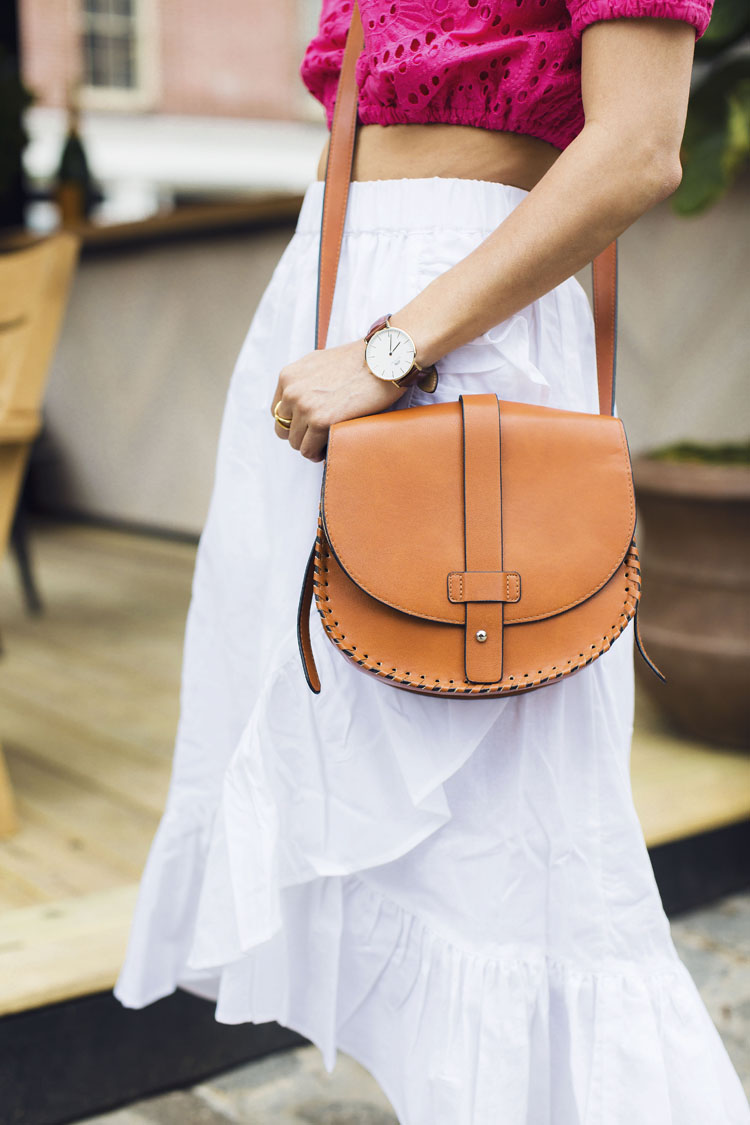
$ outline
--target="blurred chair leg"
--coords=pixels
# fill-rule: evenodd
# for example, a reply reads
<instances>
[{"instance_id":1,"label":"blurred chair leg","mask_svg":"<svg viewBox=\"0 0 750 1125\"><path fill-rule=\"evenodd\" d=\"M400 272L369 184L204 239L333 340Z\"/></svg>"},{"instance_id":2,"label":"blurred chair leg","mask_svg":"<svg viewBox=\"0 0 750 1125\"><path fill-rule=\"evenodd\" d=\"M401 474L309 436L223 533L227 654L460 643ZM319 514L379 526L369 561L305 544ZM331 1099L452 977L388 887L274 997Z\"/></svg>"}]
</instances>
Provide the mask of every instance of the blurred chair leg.
<instances>
[{"instance_id":1,"label":"blurred chair leg","mask_svg":"<svg viewBox=\"0 0 750 1125\"><path fill-rule=\"evenodd\" d=\"M11 533L11 544L14 552L21 581L27 610L31 614L37 614L42 612L43 606L31 565L28 534L27 535L28 524L25 499L22 491L14 517Z\"/></svg>"},{"instance_id":2,"label":"blurred chair leg","mask_svg":"<svg viewBox=\"0 0 750 1125\"><path fill-rule=\"evenodd\" d=\"M0 745L0 839L11 837L19 828L10 780L3 752Z\"/></svg>"},{"instance_id":3,"label":"blurred chair leg","mask_svg":"<svg viewBox=\"0 0 750 1125\"><path fill-rule=\"evenodd\" d=\"M31 567L26 527L28 503L24 496L24 485L32 443L28 441L0 443L0 555L2 555L6 542L12 547L21 580L26 608L29 613L41 612L42 605Z\"/></svg>"}]
</instances>

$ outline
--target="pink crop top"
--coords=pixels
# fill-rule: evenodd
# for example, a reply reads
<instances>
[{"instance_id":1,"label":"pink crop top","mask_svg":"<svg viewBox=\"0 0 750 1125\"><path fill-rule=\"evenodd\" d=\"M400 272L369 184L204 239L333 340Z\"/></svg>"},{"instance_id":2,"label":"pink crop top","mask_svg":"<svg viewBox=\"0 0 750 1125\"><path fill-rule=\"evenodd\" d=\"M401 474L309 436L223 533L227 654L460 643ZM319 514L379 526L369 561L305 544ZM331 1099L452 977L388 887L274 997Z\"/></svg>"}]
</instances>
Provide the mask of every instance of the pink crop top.
<instances>
[{"instance_id":1,"label":"pink crop top","mask_svg":"<svg viewBox=\"0 0 750 1125\"><path fill-rule=\"evenodd\" d=\"M595 21L623 17L650 17L685 21L694 26L697 40L706 31L714 0L360 0L365 45L357 65L360 122L378 124L445 122L529 134L564 149L581 130L584 120L580 83L580 38L584 28ZM325 107L330 126L346 34L351 18L351 0L323 0L319 31L306 50L300 72L307 88Z\"/></svg>"}]
</instances>

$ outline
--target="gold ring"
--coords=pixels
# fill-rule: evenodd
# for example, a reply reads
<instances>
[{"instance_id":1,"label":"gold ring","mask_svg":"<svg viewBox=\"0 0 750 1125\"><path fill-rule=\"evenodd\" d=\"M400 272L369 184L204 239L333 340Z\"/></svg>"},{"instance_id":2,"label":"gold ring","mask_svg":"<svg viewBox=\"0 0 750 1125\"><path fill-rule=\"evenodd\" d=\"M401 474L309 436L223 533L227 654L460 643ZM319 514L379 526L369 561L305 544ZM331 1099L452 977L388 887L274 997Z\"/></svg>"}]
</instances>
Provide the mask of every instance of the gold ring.
<instances>
[{"instance_id":1,"label":"gold ring","mask_svg":"<svg viewBox=\"0 0 750 1125\"><path fill-rule=\"evenodd\" d=\"M293 420L282 417L278 413L279 402L274 408L273 414L276 421L285 429L290 429Z\"/></svg>"}]
</instances>

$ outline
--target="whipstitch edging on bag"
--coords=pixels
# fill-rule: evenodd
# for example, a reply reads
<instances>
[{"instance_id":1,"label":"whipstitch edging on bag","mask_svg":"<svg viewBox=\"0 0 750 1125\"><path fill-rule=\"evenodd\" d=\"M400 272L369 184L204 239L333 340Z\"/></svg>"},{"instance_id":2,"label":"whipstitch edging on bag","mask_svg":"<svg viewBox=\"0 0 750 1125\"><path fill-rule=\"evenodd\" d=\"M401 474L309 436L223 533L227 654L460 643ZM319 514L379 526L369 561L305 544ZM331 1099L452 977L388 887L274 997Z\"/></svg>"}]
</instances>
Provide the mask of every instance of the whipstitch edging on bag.
<instances>
[{"instance_id":1,"label":"whipstitch edging on bag","mask_svg":"<svg viewBox=\"0 0 750 1125\"><path fill-rule=\"evenodd\" d=\"M316 605L326 633L339 650L353 662L376 675L415 691L445 695L503 695L520 694L537 687L566 678L592 663L611 647L635 615L641 589L641 574L638 550L633 539L626 555L626 596L620 616L598 645L592 644L593 652L589 655L582 653L567 662L567 667L559 669L554 665L538 669L535 673L527 672L511 685L502 686L502 681L487 685L448 686L438 679L429 684L423 673L416 680L412 672L392 667L386 672L381 661L372 660L369 653L357 656L357 646L347 642L346 634L341 631L338 622L333 620L333 611L325 604L330 600L327 593L328 583L328 545L322 523L319 518L313 574L313 586Z\"/></svg>"}]
</instances>

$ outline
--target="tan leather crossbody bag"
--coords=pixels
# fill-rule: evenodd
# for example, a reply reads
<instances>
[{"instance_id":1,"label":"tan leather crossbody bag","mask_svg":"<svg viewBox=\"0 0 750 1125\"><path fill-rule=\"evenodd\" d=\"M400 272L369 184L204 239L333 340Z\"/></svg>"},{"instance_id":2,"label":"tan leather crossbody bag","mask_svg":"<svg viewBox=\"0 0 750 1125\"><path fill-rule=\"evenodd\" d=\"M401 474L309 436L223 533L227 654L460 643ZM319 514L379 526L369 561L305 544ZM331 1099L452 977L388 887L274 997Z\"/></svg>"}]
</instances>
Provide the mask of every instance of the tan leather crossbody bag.
<instances>
[{"instance_id":1,"label":"tan leather crossbody bag","mask_svg":"<svg viewBox=\"0 0 750 1125\"><path fill-rule=\"evenodd\" d=\"M592 262L600 413L596 415L501 401L494 395L464 395L457 401L392 411L334 424L329 434L316 540L308 565L298 611L298 637L308 685L316 694L321 689L310 642L309 618L313 596L328 637L347 660L391 686L441 697L475 699L524 692L553 684L585 667L610 648L636 613L640 595L640 569L634 538L636 511L629 452L623 425L613 414L616 333L617 245L615 241ZM331 135L321 235L317 347L325 347L345 217L357 120L356 61L363 45L356 5L343 63Z\"/></svg>"}]
</instances>

